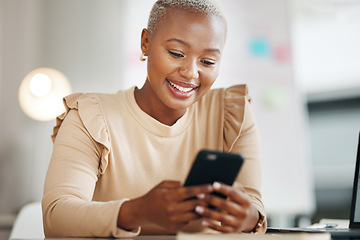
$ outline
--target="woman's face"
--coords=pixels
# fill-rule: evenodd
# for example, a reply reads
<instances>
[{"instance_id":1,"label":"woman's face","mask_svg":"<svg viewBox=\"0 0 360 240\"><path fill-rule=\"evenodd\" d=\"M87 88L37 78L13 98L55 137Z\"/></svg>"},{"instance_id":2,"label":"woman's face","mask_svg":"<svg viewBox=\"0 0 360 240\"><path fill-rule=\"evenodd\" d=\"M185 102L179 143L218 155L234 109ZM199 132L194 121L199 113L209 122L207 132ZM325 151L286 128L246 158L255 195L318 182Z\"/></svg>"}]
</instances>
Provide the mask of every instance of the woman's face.
<instances>
[{"instance_id":1,"label":"woman's face","mask_svg":"<svg viewBox=\"0 0 360 240\"><path fill-rule=\"evenodd\" d=\"M207 14L194 12L182 9L173 8L168 11L166 16L157 26L156 30L150 35L147 31L143 31L142 38L142 50L148 57L148 76L147 80L151 87L153 95L163 104L168 108L175 110L184 110L202 97L211 87L218 75L219 67L226 36L226 25L220 18Z\"/></svg>"}]
</instances>

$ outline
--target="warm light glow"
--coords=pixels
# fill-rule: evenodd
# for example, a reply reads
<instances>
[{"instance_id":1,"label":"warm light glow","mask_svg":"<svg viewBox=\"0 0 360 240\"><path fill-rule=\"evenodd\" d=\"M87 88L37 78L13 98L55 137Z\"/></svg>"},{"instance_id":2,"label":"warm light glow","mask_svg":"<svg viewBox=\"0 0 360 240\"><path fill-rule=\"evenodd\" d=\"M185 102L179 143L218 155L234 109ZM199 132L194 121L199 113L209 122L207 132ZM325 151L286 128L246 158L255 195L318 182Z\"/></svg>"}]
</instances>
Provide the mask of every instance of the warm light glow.
<instances>
[{"instance_id":1,"label":"warm light glow","mask_svg":"<svg viewBox=\"0 0 360 240\"><path fill-rule=\"evenodd\" d=\"M30 83L30 89L31 93L38 97L43 97L49 94L51 90L52 86L52 82L50 78L45 74L41 73L37 73L31 78Z\"/></svg>"},{"instance_id":2,"label":"warm light glow","mask_svg":"<svg viewBox=\"0 0 360 240\"><path fill-rule=\"evenodd\" d=\"M60 71L50 68L38 68L26 75L19 88L19 102L22 109L26 115L33 119L41 121L46 121L54 119L59 115L65 111L62 100L62 98L70 94L71 92L71 87L66 77Z\"/></svg>"}]
</instances>

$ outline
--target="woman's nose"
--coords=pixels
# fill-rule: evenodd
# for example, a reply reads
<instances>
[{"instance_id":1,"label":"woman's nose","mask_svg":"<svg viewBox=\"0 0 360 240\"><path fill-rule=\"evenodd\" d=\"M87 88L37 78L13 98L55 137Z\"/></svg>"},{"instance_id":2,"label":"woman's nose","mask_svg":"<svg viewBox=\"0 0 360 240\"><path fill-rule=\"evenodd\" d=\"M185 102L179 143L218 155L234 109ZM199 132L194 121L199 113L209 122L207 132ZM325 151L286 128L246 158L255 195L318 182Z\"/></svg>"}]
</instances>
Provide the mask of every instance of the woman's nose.
<instances>
[{"instance_id":1,"label":"woman's nose","mask_svg":"<svg viewBox=\"0 0 360 240\"><path fill-rule=\"evenodd\" d=\"M199 69L197 65L196 61L186 61L182 67L180 67L179 72L181 75L187 79L197 79L199 76Z\"/></svg>"}]
</instances>

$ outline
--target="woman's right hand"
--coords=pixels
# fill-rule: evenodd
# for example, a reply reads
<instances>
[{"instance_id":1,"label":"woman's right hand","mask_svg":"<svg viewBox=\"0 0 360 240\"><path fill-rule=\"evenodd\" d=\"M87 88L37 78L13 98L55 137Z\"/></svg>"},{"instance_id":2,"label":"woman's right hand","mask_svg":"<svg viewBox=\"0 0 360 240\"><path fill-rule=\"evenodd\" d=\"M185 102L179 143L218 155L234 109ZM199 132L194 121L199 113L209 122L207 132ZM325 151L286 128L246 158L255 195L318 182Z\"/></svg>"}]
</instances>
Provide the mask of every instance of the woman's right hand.
<instances>
[{"instance_id":1,"label":"woman's right hand","mask_svg":"<svg viewBox=\"0 0 360 240\"><path fill-rule=\"evenodd\" d=\"M213 190L212 184L199 186L183 187L182 183L178 181L165 180L156 186L146 194L138 198L123 203L118 216L118 227L129 230L148 224L154 224L174 233L179 230L192 220L198 219L200 217L194 211L197 205L207 206L203 200L196 198L197 195L202 194L210 194Z\"/></svg>"}]
</instances>

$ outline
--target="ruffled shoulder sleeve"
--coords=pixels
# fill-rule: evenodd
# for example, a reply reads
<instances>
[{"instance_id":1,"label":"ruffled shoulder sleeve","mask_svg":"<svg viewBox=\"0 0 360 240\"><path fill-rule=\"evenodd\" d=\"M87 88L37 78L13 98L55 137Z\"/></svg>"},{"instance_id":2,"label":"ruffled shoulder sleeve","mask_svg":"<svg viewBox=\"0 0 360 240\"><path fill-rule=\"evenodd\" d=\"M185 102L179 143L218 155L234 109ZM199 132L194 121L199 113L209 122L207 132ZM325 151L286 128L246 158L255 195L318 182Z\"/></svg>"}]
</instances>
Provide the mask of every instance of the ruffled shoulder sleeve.
<instances>
[{"instance_id":1,"label":"ruffled shoulder sleeve","mask_svg":"<svg viewBox=\"0 0 360 240\"><path fill-rule=\"evenodd\" d=\"M238 85L225 89L224 96L224 151L233 152L241 154L245 160L237 180L245 189L251 198L253 203L258 210L260 217L259 224L255 231L258 232L265 232L267 226L265 209L261 199L262 167L260 149L260 141L256 121L250 105L250 98L248 95L248 89L246 85Z\"/></svg>"},{"instance_id":2,"label":"ruffled shoulder sleeve","mask_svg":"<svg viewBox=\"0 0 360 240\"><path fill-rule=\"evenodd\" d=\"M99 167L99 174L103 174L107 168L108 162L108 157L111 148L110 139L108 128L101 107L99 100L96 94L91 94L75 93L64 98L63 100L65 108L65 112L56 118L56 123L53 129L52 140L54 142L63 121L66 117L70 110L77 110L79 114L81 120L85 128L92 140L96 142L100 146L101 152L101 157Z\"/></svg>"},{"instance_id":3,"label":"ruffled shoulder sleeve","mask_svg":"<svg viewBox=\"0 0 360 240\"><path fill-rule=\"evenodd\" d=\"M251 99L248 95L248 88L246 84L242 85L236 85L225 89L224 92L224 139L225 143L224 146L224 150L229 152L233 150L234 145L240 136L245 117L246 106L250 103Z\"/></svg>"}]
</instances>

